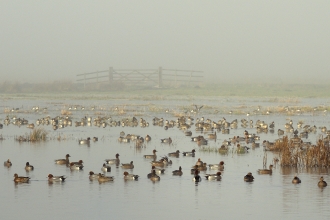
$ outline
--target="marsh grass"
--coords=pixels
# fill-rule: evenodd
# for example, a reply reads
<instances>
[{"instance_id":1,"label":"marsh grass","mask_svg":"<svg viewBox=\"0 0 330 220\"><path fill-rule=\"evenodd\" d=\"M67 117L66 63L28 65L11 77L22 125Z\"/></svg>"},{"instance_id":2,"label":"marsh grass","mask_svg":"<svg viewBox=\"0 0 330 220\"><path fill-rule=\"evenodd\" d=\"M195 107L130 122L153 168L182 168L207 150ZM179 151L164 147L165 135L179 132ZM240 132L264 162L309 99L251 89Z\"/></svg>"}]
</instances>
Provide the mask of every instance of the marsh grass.
<instances>
[{"instance_id":1,"label":"marsh grass","mask_svg":"<svg viewBox=\"0 0 330 220\"><path fill-rule=\"evenodd\" d=\"M48 132L43 128L35 128L28 134L21 136L15 137L15 140L21 142L33 142L46 141L47 139Z\"/></svg>"},{"instance_id":2,"label":"marsh grass","mask_svg":"<svg viewBox=\"0 0 330 220\"><path fill-rule=\"evenodd\" d=\"M61 115L72 115L72 112L67 110L62 109L61 111Z\"/></svg>"},{"instance_id":3,"label":"marsh grass","mask_svg":"<svg viewBox=\"0 0 330 220\"><path fill-rule=\"evenodd\" d=\"M330 167L330 153L329 148L324 143L322 139L318 140L316 145L309 146L305 149L302 148L302 145L298 145L293 140L289 140L287 136L285 136L282 141L275 143L275 148L279 149L280 162L281 166L291 166L296 167L300 166L309 167Z\"/></svg>"}]
</instances>

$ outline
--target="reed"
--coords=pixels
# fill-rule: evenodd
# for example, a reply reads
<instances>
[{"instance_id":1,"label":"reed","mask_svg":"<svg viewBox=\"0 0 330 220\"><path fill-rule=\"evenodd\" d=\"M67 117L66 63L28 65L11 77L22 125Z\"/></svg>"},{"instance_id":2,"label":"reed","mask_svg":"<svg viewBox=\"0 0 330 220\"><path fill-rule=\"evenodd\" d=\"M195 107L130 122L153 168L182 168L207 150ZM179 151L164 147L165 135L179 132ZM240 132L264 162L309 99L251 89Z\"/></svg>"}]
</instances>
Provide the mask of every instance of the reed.
<instances>
[{"instance_id":1,"label":"reed","mask_svg":"<svg viewBox=\"0 0 330 220\"><path fill-rule=\"evenodd\" d=\"M47 135L48 134L46 130L42 128L35 128L37 129L32 129L34 130L30 133L29 137L30 141L34 142L37 141L46 141Z\"/></svg>"},{"instance_id":2,"label":"reed","mask_svg":"<svg viewBox=\"0 0 330 220\"><path fill-rule=\"evenodd\" d=\"M330 167L330 152L329 148L324 143L322 139L318 140L316 145L312 145L305 147L300 143L291 140L290 141L286 135L281 142L276 142L275 147L279 149L280 163L281 166L292 166L296 167L300 166L309 167Z\"/></svg>"}]
</instances>

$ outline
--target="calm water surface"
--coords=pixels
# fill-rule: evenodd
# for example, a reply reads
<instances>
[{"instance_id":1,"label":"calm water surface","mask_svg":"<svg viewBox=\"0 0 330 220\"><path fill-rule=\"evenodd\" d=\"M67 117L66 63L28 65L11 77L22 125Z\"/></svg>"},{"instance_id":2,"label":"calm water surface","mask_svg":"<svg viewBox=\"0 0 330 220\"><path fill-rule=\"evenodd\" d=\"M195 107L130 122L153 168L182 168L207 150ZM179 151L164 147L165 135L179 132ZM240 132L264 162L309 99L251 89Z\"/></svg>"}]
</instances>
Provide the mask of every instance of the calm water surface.
<instances>
[{"instance_id":1,"label":"calm water surface","mask_svg":"<svg viewBox=\"0 0 330 220\"><path fill-rule=\"evenodd\" d=\"M276 103L265 100L212 98L203 100L168 100L158 101L106 100L93 101L79 100L2 100L1 124L7 115L25 118L32 122L48 115L52 117L59 115L62 110L74 105L84 105L86 110L72 111L73 122L87 115L96 117L96 114L108 115L117 120L134 115L145 118L150 124L148 128L133 127L68 127L55 131L49 126L43 126L48 132L49 141L37 143L20 143L14 140L15 136L30 133L30 129L13 125L5 126L0 132L5 140L0 142L1 162L10 158L14 165L9 168L3 167L0 180L2 200L0 214L3 219L79 219L99 219L103 218L114 219L154 219L208 219L212 218L235 219L262 219L266 218L281 219L330 219L330 188L319 189L317 183L321 174L330 184L329 169L303 168L282 168L278 165L271 175L258 175L256 170L263 168L264 148L251 149L245 154L230 153L226 155L210 152L201 151L197 145L176 128L172 128L166 131L161 127L152 125L152 118L156 116L169 120L176 119L175 115L159 111L150 111L149 105L178 112L191 108L191 104L206 105L221 109L220 112L244 105L247 111L252 111L257 106L267 107L292 105L297 106L314 106L329 105L329 99L303 99L298 103ZM306 124L330 127L330 117L322 114L281 115L277 114L267 115L230 115L226 113L214 113L213 109L203 109L196 117L202 116L217 121L223 117L230 121L236 119L263 120L268 123L276 121L275 133L262 133L260 143L264 140L272 141L278 138L277 133L278 128L284 129L284 124L291 118L295 124L301 119ZM127 171L141 176L138 181L123 181L123 168L116 168L113 164L110 175L115 177L114 182L99 184L98 181L91 182L88 178L88 171L100 172L105 158L114 158L116 153L120 153L120 159L123 164L134 160L135 169ZM167 167L159 182L153 183L146 176L151 170L150 161L143 158L144 154L151 154L153 149L157 150L158 157L177 150L184 151L196 150L196 157L186 157L172 158L173 164ZM219 163L222 159L225 163L221 181L203 181L197 184L193 182L190 170L199 157L208 164ZM118 143L117 140L121 131L142 136L149 134L153 139L143 148L136 148L133 143ZM54 159L64 158L68 152L71 156L70 161L84 160L84 170L71 172L66 166L54 165ZM238 129L232 129L230 134L219 134L216 141L209 141L209 148L220 147L223 140L238 135L242 136L245 129L239 126ZM47 177L48 173L67 176L67 180L60 184L48 184ZM32 178L29 184L13 184L13 173ZM98 142L91 142L90 147L78 144L78 139L95 136L99 138ZM256 179L253 183L245 183L242 178L251 171ZM180 166L184 169L182 177L172 176L172 172ZM47 112L33 112L29 110L34 106L47 107ZM159 139L170 137L174 140L172 145L161 144ZM303 183L295 186L290 182L297 173ZM34 171L27 173L24 169L27 160L35 167ZM5 108L21 108L19 113L4 113ZM320 135L319 131L305 140L314 143ZM127 114L121 115L112 110L119 105ZM268 165L277 154L267 152ZM249 133L256 133L255 128L248 128ZM200 173L216 173L216 169ZM193 136L201 134L196 132L192 126ZM98 109L94 111L88 110L95 105ZM59 135L61 140L56 140Z\"/></svg>"}]
</instances>

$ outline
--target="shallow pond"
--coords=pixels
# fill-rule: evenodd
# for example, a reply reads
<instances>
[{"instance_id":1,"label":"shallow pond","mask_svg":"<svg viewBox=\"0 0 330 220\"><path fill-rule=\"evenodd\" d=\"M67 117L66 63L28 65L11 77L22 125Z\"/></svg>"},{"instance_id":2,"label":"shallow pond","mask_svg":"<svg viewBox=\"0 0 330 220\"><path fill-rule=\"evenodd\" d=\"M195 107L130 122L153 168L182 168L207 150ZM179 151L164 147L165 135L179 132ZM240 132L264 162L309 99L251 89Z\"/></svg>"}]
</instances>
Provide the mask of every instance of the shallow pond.
<instances>
[{"instance_id":1,"label":"shallow pond","mask_svg":"<svg viewBox=\"0 0 330 220\"><path fill-rule=\"evenodd\" d=\"M281 106L329 106L329 99L301 99L298 103L272 102L267 99L213 98L181 100L168 98L164 100L81 100L77 99L53 100L30 100L10 99L2 100L0 118L2 124L7 115L28 119L30 123L48 115L54 117L70 107L78 106L76 110L70 109L74 122L85 116L110 116L117 121L127 117L142 117L150 123L149 127L103 127L90 126L78 127L72 126L54 131L50 125L39 126L48 130L48 141L34 143L14 141L16 136L28 134L31 130L23 126L19 127L12 124L3 127L0 132L4 140L0 141L1 162L10 158L13 164L11 168L3 167L0 180L2 200L0 211L2 217L8 219L73 219L99 219L103 218L120 219L136 218L141 219L208 219L213 218L236 219L261 219L266 217L292 219L330 218L329 204L330 200L330 190L326 187L322 189L316 185L321 175L330 183L329 169L307 168L281 168L278 164L271 175L258 175L256 171L262 168L265 152L262 147L253 149L244 154L236 154L231 145L229 154L222 155L212 150L221 146L222 142L236 135L243 135L244 129L256 134L256 128L243 128L231 129L229 134L218 133L217 140L208 142L209 151L202 150L176 127L166 130L162 127L152 125L152 117L161 117L170 120L175 120L177 114L190 114L194 104L206 106L200 112L192 115L195 119L202 116L217 121L225 117L229 122L235 119L262 120L268 123L275 122L275 133L260 133L260 143L264 140L272 141L278 138L277 129L284 129L284 124L291 119L295 126L298 121L302 121L306 124L330 127L330 117L322 112L289 114L251 114L259 105L263 109ZM124 169L112 165L111 175L116 179L112 182L100 184L96 181L89 181L88 176L89 171L100 172L104 159L114 158L116 153L120 153L120 159L123 164L134 160L135 169L127 171L140 176L138 181L124 181L123 176ZM152 153L153 148L157 150L158 158L176 150L189 151L196 148L196 157L186 157L172 158L173 164L167 167L159 182L153 182L146 178L151 169L150 160L144 159L143 155ZM225 169L222 173L222 181L203 181L197 184L193 182L190 170L199 157L209 165L225 161ZM134 143L119 143L117 140L121 131L142 136L150 135L153 139L142 148L136 148ZM70 161L84 160L84 167L83 171L71 171L66 166L54 164L55 159L64 158L68 152L71 156ZM48 184L47 177L48 173L67 176L66 182L59 184ZM13 174L32 177L28 184L13 184ZM90 146L77 144L79 139L94 136L100 139L96 142L91 142ZM245 183L242 178L251 171L256 180L252 183ZM319 128L317 134L310 134L306 140L315 143L321 133ZM28 174L24 169L27 160L36 168ZM180 165L183 170L183 176L172 176L172 171L177 170ZM291 184L292 179L297 174L303 182L298 185ZM278 154L266 152L268 165ZM174 140L171 145L161 143L160 139L170 137ZM231 109L240 109L244 114L228 114ZM31 111L35 105L41 109L47 107L47 110ZM195 132L194 125L191 129L193 136L204 134ZM200 174L216 173L216 170L208 170ZM20 110L11 112L12 107ZM251 112L250 116L246 116L245 112ZM168 113L163 110L169 109Z\"/></svg>"}]
</instances>

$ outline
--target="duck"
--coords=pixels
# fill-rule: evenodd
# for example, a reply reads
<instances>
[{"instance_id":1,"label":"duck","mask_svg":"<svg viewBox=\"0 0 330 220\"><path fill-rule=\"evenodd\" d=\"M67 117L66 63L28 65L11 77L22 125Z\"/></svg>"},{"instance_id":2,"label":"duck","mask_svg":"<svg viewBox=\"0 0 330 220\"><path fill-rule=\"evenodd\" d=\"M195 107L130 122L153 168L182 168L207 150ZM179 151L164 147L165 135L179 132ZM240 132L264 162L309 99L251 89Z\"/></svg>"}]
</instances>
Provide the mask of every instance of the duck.
<instances>
[{"instance_id":1,"label":"duck","mask_svg":"<svg viewBox=\"0 0 330 220\"><path fill-rule=\"evenodd\" d=\"M160 181L160 177L157 175L155 170L152 170L152 172L149 178L150 180L155 182L156 181Z\"/></svg>"},{"instance_id":2,"label":"duck","mask_svg":"<svg viewBox=\"0 0 330 220\"><path fill-rule=\"evenodd\" d=\"M320 182L319 180L318 185L320 187L326 187L327 185L327 184L324 180L322 175L320 178Z\"/></svg>"},{"instance_id":3,"label":"duck","mask_svg":"<svg viewBox=\"0 0 330 220\"><path fill-rule=\"evenodd\" d=\"M57 164L64 165L62 164L67 164L68 166L69 162L69 157L72 157L68 154L66 154L66 159L59 159L55 160L55 163Z\"/></svg>"},{"instance_id":4,"label":"duck","mask_svg":"<svg viewBox=\"0 0 330 220\"><path fill-rule=\"evenodd\" d=\"M31 171L35 169L34 168L33 166L28 163L30 162L26 162L25 170L27 171Z\"/></svg>"},{"instance_id":5,"label":"duck","mask_svg":"<svg viewBox=\"0 0 330 220\"><path fill-rule=\"evenodd\" d=\"M200 170L199 170L197 165L195 165L191 170L191 174L195 174L195 171L198 171L199 174Z\"/></svg>"},{"instance_id":6,"label":"duck","mask_svg":"<svg viewBox=\"0 0 330 220\"><path fill-rule=\"evenodd\" d=\"M109 164L114 164L118 165L120 162L119 156L120 156L118 153L114 156L117 158L113 159L105 159L106 163Z\"/></svg>"},{"instance_id":7,"label":"duck","mask_svg":"<svg viewBox=\"0 0 330 220\"><path fill-rule=\"evenodd\" d=\"M293 184L297 184L301 183L301 180L296 176L295 176L292 181Z\"/></svg>"},{"instance_id":8,"label":"duck","mask_svg":"<svg viewBox=\"0 0 330 220\"><path fill-rule=\"evenodd\" d=\"M201 178L199 175L198 169L197 171L196 169L193 179L194 182L201 182L202 179Z\"/></svg>"},{"instance_id":9,"label":"duck","mask_svg":"<svg viewBox=\"0 0 330 220\"><path fill-rule=\"evenodd\" d=\"M84 139L78 140L78 143L81 144L79 145L90 144L90 137L86 138L88 139Z\"/></svg>"},{"instance_id":10,"label":"duck","mask_svg":"<svg viewBox=\"0 0 330 220\"><path fill-rule=\"evenodd\" d=\"M153 161L151 162L152 166L163 167L165 166L164 159L162 159L158 161Z\"/></svg>"},{"instance_id":11,"label":"duck","mask_svg":"<svg viewBox=\"0 0 330 220\"><path fill-rule=\"evenodd\" d=\"M253 177L251 172L248 173L248 174L244 176L244 181L247 182L253 182L254 181L254 177Z\"/></svg>"},{"instance_id":12,"label":"duck","mask_svg":"<svg viewBox=\"0 0 330 220\"><path fill-rule=\"evenodd\" d=\"M176 152L174 152L168 153L168 156L173 157L177 157L178 159L180 152L178 149Z\"/></svg>"},{"instance_id":13,"label":"duck","mask_svg":"<svg viewBox=\"0 0 330 220\"><path fill-rule=\"evenodd\" d=\"M162 157L162 158L164 165L171 165L172 164L172 160L169 160L167 156L166 156Z\"/></svg>"},{"instance_id":14,"label":"duck","mask_svg":"<svg viewBox=\"0 0 330 220\"><path fill-rule=\"evenodd\" d=\"M172 142L172 140L170 136L169 138L161 139L161 143L166 143L171 144Z\"/></svg>"},{"instance_id":15,"label":"duck","mask_svg":"<svg viewBox=\"0 0 330 220\"><path fill-rule=\"evenodd\" d=\"M151 137L148 135L146 135L145 140L147 142L151 141Z\"/></svg>"},{"instance_id":16,"label":"duck","mask_svg":"<svg viewBox=\"0 0 330 220\"><path fill-rule=\"evenodd\" d=\"M70 164L83 165L83 160L79 160L78 162L71 162Z\"/></svg>"},{"instance_id":17,"label":"duck","mask_svg":"<svg viewBox=\"0 0 330 220\"><path fill-rule=\"evenodd\" d=\"M223 143L223 146L222 144L220 148L218 148L218 152L221 153L227 153L229 149L227 145L226 147Z\"/></svg>"},{"instance_id":18,"label":"duck","mask_svg":"<svg viewBox=\"0 0 330 220\"><path fill-rule=\"evenodd\" d=\"M236 152L239 153L248 153L249 148L246 146L242 146L239 144L237 144L237 147Z\"/></svg>"},{"instance_id":19,"label":"duck","mask_svg":"<svg viewBox=\"0 0 330 220\"><path fill-rule=\"evenodd\" d=\"M138 177L138 175L130 174L129 173L125 171L123 174L124 175L124 179L127 180L138 180L139 175Z\"/></svg>"},{"instance_id":20,"label":"duck","mask_svg":"<svg viewBox=\"0 0 330 220\"><path fill-rule=\"evenodd\" d=\"M98 141L98 137L93 137L93 141L95 142Z\"/></svg>"},{"instance_id":21,"label":"duck","mask_svg":"<svg viewBox=\"0 0 330 220\"><path fill-rule=\"evenodd\" d=\"M217 135L215 131L213 135L213 133L209 134L208 133L208 138L211 139L216 139L217 137Z\"/></svg>"},{"instance_id":22,"label":"duck","mask_svg":"<svg viewBox=\"0 0 330 220\"><path fill-rule=\"evenodd\" d=\"M64 182L66 178L64 175L60 176L54 176L51 174L49 174L48 177L48 181L51 182Z\"/></svg>"},{"instance_id":23,"label":"duck","mask_svg":"<svg viewBox=\"0 0 330 220\"><path fill-rule=\"evenodd\" d=\"M111 167L106 165L104 162L103 165L101 169L102 172L111 172Z\"/></svg>"},{"instance_id":24,"label":"duck","mask_svg":"<svg viewBox=\"0 0 330 220\"><path fill-rule=\"evenodd\" d=\"M100 183L105 182L113 181L114 179L114 177L112 176L106 176L100 173L98 175L98 180Z\"/></svg>"},{"instance_id":25,"label":"duck","mask_svg":"<svg viewBox=\"0 0 330 220\"><path fill-rule=\"evenodd\" d=\"M156 154L157 150L154 149L153 151L153 155L144 155L144 158L149 159L157 160L155 159L157 159L157 155Z\"/></svg>"},{"instance_id":26,"label":"duck","mask_svg":"<svg viewBox=\"0 0 330 220\"><path fill-rule=\"evenodd\" d=\"M203 163L199 157L198 160L195 165L199 166L197 167L203 166Z\"/></svg>"},{"instance_id":27,"label":"duck","mask_svg":"<svg viewBox=\"0 0 330 220\"><path fill-rule=\"evenodd\" d=\"M94 174L93 170L92 172L91 170L89 173L89 178L90 180L94 180L98 179L99 175L98 174Z\"/></svg>"},{"instance_id":28,"label":"duck","mask_svg":"<svg viewBox=\"0 0 330 220\"><path fill-rule=\"evenodd\" d=\"M122 164L122 166L121 167L125 169L133 169L134 168L133 161L129 162L131 163Z\"/></svg>"},{"instance_id":29,"label":"duck","mask_svg":"<svg viewBox=\"0 0 330 220\"><path fill-rule=\"evenodd\" d=\"M178 175L181 176L183 174L181 166L180 165L179 170L176 170L172 171L173 176L174 175Z\"/></svg>"},{"instance_id":30,"label":"duck","mask_svg":"<svg viewBox=\"0 0 330 220\"><path fill-rule=\"evenodd\" d=\"M270 164L269 169L259 169L256 171L260 174L272 174L272 171L273 165L271 165Z\"/></svg>"},{"instance_id":31,"label":"duck","mask_svg":"<svg viewBox=\"0 0 330 220\"><path fill-rule=\"evenodd\" d=\"M206 174L206 176L205 176L207 180L215 180L220 181L221 179L221 172L217 172L216 174Z\"/></svg>"},{"instance_id":32,"label":"duck","mask_svg":"<svg viewBox=\"0 0 330 220\"><path fill-rule=\"evenodd\" d=\"M70 170L82 170L84 166L81 164L76 164L72 162L70 164Z\"/></svg>"},{"instance_id":33,"label":"duck","mask_svg":"<svg viewBox=\"0 0 330 220\"><path fill-rule=\"evenodd\" d=\"M14 175L14 182L17 183L28 183L30 179L30 177L17 176L19 175L16 173Z\"/></svg>"},{"instance_id":34,"label":"duck","mask_svg":"<svg viewBox=\"0 0 330 220\"><path fill-rule=\"evenodd\" d=\"M183 156L188 156L195 157L195 149L194 149L190 152L182 152Z\"/></svg>"},{"instance_id":35,"label":"duck","mask_svg":"<svg viewBox=\"0 0 330 220\"><path fill-rule=\"evenodd\" d=\"M207 169L207 163L203 163L201 166L198 166L198 170L201 171L206 171Z\"/></svg>"},{"instance_id":36,"label":"duck","mask_svg":"<svg viewBox=\"0 0 330 220\"><path fill-rule=\"evenodd\" d=\"M210 169L218 169L222 171L224 170L224 162L222 161L221 160L219 164L210 164L208 165Z\"/></svg>"},{"instance_id":37,"label":"duck","mask_svg":"<svg viewBox=\"0 0 330 220\"><path fill-rule=\"evenodd\" d=\"M156 168L155 166L152 166L152 169L150 174L152 174L152 170L155 170L155 173L158 174L164 174L165 170L165 169Z\"/></svg>"},{"instance_id":38,"label":"duck","mask_svg":"<svg viewBox=\"0 0 330 220\"><path fill-rule=\"evenodd\" d=\"M8 160L4 162L4 166L10 167L11 165L12 167L12 163L9 158Z\"/></svg>"}]
</instances>

